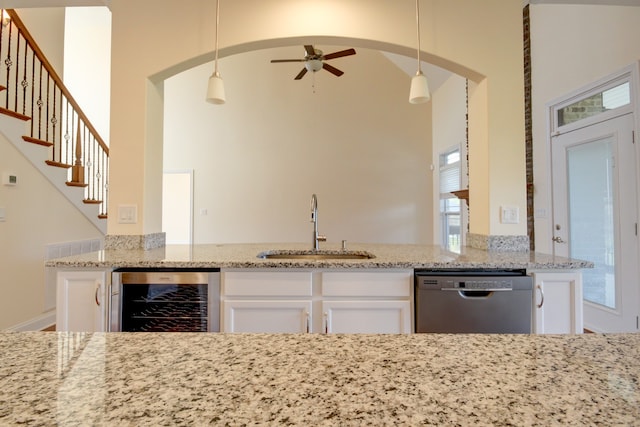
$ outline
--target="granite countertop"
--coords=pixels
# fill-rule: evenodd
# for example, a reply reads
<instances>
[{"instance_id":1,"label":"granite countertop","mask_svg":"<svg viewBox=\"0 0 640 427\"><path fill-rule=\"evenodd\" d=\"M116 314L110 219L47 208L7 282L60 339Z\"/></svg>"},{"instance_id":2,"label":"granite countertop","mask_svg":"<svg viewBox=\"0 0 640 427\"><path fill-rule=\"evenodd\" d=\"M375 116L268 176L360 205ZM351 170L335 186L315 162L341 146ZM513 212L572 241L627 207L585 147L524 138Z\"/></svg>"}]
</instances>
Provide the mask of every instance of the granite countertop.
<instances>
[{"instance_id":1,"label":"granite countertop","mask_svg":"<svg viewBox=\"0 0 640 427\"><path fill-rule=\"evenodd\" d=\"M261 259L256 256L261 252L277 250L308 250L310 245L306 244L266 243L262 244L217 244L195 245L172 245L152 250L118 249L105 250L46 261L48 267L99 268L145 267L190 268L334 268L348 269L371 268L471 268L564 269L575 269L588 268L594 265L589 262L533 252L491 252L469 248L464 248L461 254L448 251L439 246L400 244L361 244L349 243L348 251L372 253L375 258L359 260L337 260ZM327 244L322 247L324 251L340 251L339 246Z\"/></svg>"},{"instance_id":2,"label":"granite countertop","mask_svg":"<svg viewBox=\"0 0 640 427\"><path fill-rule=\"evenodd\" d=\"M640 334L543 336L537 335L348 335L288 334L88 333L24 332L0 334L0 425L188 426L215 425L462 425L525 426L573 425L640 426Z\"/></svg>"}]
</instances>

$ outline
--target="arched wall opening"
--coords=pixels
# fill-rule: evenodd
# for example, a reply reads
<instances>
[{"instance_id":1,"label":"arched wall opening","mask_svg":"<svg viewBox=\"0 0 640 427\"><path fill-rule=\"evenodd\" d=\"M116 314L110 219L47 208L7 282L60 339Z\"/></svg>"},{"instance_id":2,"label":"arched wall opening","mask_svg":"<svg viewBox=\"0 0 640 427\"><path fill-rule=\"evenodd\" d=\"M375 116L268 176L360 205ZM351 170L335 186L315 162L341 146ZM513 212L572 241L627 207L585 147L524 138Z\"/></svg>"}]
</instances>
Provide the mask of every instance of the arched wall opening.
<instances>
[{"instance_id":1,"label":"arched wall opening","mask_svg":"<svg viewBox=\"0 0 640 427\"><path fill-rule=\"evenodd\" d=\"M277 43L271 47L226 56L220 60L220 70L225 81L228 103L221 106L202 103L207 80L213 69L211 61L164 80L164 170L193 170L193 243L306 242L309 238L308 206L310 194L317 193L320 203L320 231L329 238L325 246L341 242L434 244L433 227L438 218L434 213L433 179L431 105L412 105L407 102L410 77L415 71L415 58L408 58L410 70L401 69L381 52L340 41L341 45L330 45L319 39L292 41L313 45L327 53L354 46L357 55L328 61L346 73L338 78L322 70L296 81L294 77L302 67L301 63L271 64L269 59L301 57L303 50L300 44ZM172 200L172 195L164 192L163 203ZM464 117L460 117L459 125L464 128ZM168 233L169 243L177 243Z\"/></svg>"},{"instance_id":2,"label":"arched wall opening","mask_svg":"<svg viewBox=\"0 0 640 427\"><path fill-rule=\"evenodd\" d=\"M421 6L423 59L468 78L471 82L469 90L469 112L471 232L486 235L526 235L526 223L504 224L499 219L500 206L515 206L525 213L526 207L524 151L524 127L522 43L522 8L518 3L464 1L448 2L426 0ZM161 199L162 89L158 82L182 70L213 59L214 6L211 2L194 0L186 9L173 0L141 0L136 2L113 2L112 109L112 177L110 185L110 206L115 209L121 204L138 204L140 222L136 224L118 224L117 215L109 217L108 234L148 234L160 231L161 223L158 213ZM220 56L224 57L247 50L309 41L380 49L412 57L415 51L415 17L413 9L401 3L374 0L293 2L289 0L265 2L239 0L222 4ZM172 11L181 7L180 20Z\"/></svg>"}]
</instances>

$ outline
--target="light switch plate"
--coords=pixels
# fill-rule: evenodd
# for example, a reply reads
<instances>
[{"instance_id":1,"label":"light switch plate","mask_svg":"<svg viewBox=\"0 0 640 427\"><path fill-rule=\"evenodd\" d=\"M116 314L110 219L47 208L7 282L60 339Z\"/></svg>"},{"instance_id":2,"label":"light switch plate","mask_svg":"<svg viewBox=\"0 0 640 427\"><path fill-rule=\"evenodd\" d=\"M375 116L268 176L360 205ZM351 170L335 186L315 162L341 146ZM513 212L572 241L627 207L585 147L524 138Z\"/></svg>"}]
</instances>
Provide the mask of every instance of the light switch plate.
<instances>
[{"instance_id":1,"label":"light switch plate","mask_svg":"<svg viewBox=\"0 0 640 427\"><path fill-rule=\"evenodd\" d=\"M6 212L5 208L1 207L0 208L0 222L4 222L6 219Z\"/></svg>"},{"instance_id":2,"label":"light switch plate","mask_svg":"<svg viewBox=\"0 0 640 427\"><path fill-rule=\"evenodd\" d=\"M501 209L501 222L504 224L519 224L519 208L510 206L502 206Z\"/></svg>"},{"instance_id":3,"label":"light switch plate","mask_svg":"<svg viewBox=\"0 0 640 427\"><path fill-rule=\"evenodd\" d=\"M123 224L133 224L137 223L137 205L118 205L118 223Z\"/></svg>"}]
</instances>

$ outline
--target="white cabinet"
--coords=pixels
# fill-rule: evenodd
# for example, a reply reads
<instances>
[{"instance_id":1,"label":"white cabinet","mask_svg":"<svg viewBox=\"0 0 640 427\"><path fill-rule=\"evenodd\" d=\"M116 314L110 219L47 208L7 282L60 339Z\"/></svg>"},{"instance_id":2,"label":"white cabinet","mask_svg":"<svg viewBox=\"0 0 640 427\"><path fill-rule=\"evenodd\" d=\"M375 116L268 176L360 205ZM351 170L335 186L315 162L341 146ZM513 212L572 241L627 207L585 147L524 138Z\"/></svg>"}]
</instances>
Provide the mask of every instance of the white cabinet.
<instances>
[{"instance_id":1,"label":"white cabinet","mask_svg":"<svg viewBox=\"0 0 640 427\"><path fill-rule=\"evenodd\" d=\"M310 319L312 308L311 300L226 300L224 304L224 332L278 333L301 333L310 332Z\"/></svg>"},{"instance_id":2,"label":"white cabinet","mask_svg":"<svg viewBox=\"0 0 640 427\"><path fill-rule=\"evenodd\" d=\"M411 305L409 301L360 301L354 300L352 301L323 301L322 306L324 329L324 333L384 333L388 334L411 333Z\"/></svg>"},{"instance_id":3,"label":"white cabinet","mask_svg":"<svg viewBox=\"0 0 640 427\"><path fill-rule=\"evenodd\" d=\"M222 294L221 298L222 328L223 332L288 333L309 332L311 328L312 302L312 276L310 272L227 272L222 274Z\"/></svg>"},{"instance_id":4,"label":"white cabinet","mask_svg":"<svg viewBox=\"0 0 640 427\"><path fill-rule=\"evenodd\" d=\"M322 298L323 332L328 333L412 333L411 299L413 271L388 271L382 270L378 272L326 272L322 274Z\"/></svg>"},{"instance_id":5,"label":"white cabinet","mask_svg":"<svg viewBox=\"0 0 640 427\"><path fill-rule=\"evenodd\" d=\"M533 273L534 285L534 323L534 333L543 334L583 333L582 286L580 272L572 271L570 272L537 272Z\"/></svg>"},{"instance_id":6,"label":"white cabinet","mask_svg":"<svg viewBox=\"0 0 640 427\"><path fill-rule=\"evenodd\" d=\"M56 330L61 331L88 332L101 332L106 330L108 311L107 286L110 275L110 270L58 270L56 274L56 296L57 300L56 321Z\"/></svg>"},{"instance_id":7,"label":"white cabinet","mask_svg":"<svg viewBox=\"0 0 640 427\"><path fill-rule=\"evenodd\" d=\"M392 271L383 270L358 272L310 270L302 271L246 271L222 271L222 331L227 332L275 332L294 333L298 332L341 333L410 333L412 329L411 301L412 297L412 270Z\"/></svg>"}]
</instances>

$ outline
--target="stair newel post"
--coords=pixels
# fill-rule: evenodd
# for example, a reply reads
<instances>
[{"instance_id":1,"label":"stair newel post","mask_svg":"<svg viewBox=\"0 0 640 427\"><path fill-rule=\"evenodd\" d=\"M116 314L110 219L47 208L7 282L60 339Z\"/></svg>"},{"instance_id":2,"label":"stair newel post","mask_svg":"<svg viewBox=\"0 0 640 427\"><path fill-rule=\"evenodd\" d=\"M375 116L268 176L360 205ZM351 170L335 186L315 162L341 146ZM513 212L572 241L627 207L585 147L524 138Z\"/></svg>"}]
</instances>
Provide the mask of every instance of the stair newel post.
<instances>
[{"instance_id":1,"label":"stair newel post","mask_svg":"<svg viewBox=\"0 0 640 427\"><path fill-rule=\"evenodd\" d=\"M82 154L81 131L80 120L78 120L78 124L76 137L75 156L75 162L72 168L72 182L80 184L84 184L84 167L82 164Z\"/></svg>"}]
</instances>

